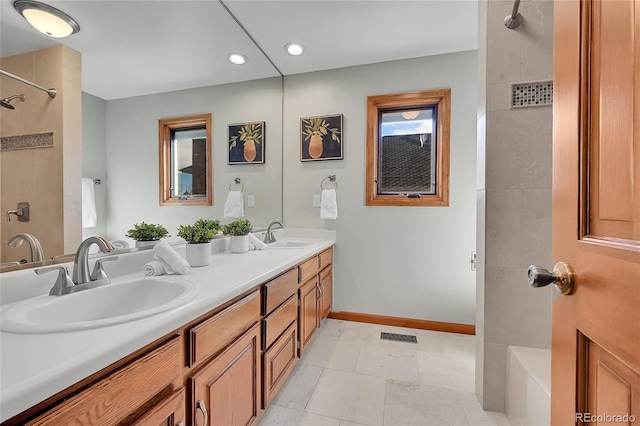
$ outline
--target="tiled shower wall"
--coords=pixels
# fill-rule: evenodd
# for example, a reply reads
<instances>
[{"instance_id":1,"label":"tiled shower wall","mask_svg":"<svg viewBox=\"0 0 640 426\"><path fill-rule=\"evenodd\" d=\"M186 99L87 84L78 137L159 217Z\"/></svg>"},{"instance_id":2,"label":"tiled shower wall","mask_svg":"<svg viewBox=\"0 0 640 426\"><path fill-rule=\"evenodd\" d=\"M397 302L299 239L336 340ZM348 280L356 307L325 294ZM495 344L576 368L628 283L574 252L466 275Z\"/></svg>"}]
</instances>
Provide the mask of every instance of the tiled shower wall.
<instances>
[{"instance_id":1,"label":"tiled shower wall","mask_svg":"<svg viewBox=\"0 0 640 426\"><path fill-rule=\"evenodd\" d=\"M477 242L478 258L476 304L476 393L485 410L504 411L506 366L506 349L508 345L549 348L551 337L551 310L553 291L550 287L532 289L527 283L527 269L530 263L552 268L551 247L551 178L552 106L510 109L510 83L552 79L553 27L553 1L523 0L519 6L525 22L517 29L507 29L502 20L511 13L513 1L491 0L479 2L479 98L477 122L478 139Z\"/></svg>"},{"instance_id":2,"label":"tiled shower wall","mask_svg":"<svg viewBox=\"0 0 640 426\"><path fill-rule=\"evenodd\" d=\"M51 48L3 58L0 63L2 69L44 87L57 89L57 95L53 100L44 92L5 76L1 77L0 94L2 98L16 94L25 94L25 102L14 101L15 110L0 108L0 137L10 137L53 132L53 146L1 151L0 156L1 194L0 202L1 224L0 258L2 262L15 261L29 258L27 244L17 248L6 247L7 241L16 233L30 233L40 240L46 258L65 253L73 253L81 240L80 222L81 216L81 134L82 130L81 97L81 59L79 53L63 45L59 45ZM5 220L6 210L15 209L18 202L30 202L30 222L19 222L14 215L10 223Z\"/></svg>"}]
</instances>

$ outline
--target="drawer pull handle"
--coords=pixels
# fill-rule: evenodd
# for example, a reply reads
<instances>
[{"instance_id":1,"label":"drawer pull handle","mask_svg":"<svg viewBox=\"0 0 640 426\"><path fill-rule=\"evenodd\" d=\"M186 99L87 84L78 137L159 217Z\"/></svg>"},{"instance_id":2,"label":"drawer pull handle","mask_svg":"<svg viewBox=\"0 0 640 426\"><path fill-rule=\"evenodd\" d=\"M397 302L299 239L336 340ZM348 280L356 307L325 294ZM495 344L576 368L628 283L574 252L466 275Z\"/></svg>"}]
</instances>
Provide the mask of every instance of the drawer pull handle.
<instances>
[{"instance_id":1,"label":"drawer pull handle","mask_svg":"<svg viewBox=\"0 0 640 426\"><path fill-rule=\"evenodd\" d=\"M201 399L196 402L197 406L197 409L201 411L202 412L204 417L204 421L203 426L208 426L208 415L206 407L203 401Z\"/></svg>"}]
</instances>

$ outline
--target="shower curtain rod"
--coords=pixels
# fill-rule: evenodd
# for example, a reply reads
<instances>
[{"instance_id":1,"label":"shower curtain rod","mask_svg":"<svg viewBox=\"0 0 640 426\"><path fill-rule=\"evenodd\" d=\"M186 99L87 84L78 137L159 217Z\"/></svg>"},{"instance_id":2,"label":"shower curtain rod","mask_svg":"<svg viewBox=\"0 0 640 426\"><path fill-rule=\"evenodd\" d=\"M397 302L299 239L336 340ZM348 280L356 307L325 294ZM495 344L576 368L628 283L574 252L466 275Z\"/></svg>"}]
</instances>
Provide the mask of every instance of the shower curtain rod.
<instances>
[{"instance_id":1,"label":"shower curtain rod","mask_svg":"<svg viewBox=\"0 0 640 426\"><path fill-rule=\"evenodd\" d=\"M46 89L36 84L10 73L0 69L0 74L1 74L14 79L28 85L48 93L49 97L51 98L55 98L57 94L57 93L56 89L50 88L52 89Z\"/></svg>"}]
</instances>

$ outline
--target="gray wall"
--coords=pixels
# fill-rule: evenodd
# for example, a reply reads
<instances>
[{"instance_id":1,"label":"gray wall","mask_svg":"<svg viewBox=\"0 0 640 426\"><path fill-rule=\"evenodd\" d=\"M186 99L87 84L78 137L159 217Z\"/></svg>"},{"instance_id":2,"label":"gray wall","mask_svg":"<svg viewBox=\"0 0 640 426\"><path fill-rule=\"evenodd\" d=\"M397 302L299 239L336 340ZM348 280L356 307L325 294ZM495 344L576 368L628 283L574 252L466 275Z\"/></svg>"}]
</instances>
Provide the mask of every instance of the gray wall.
<instances>
[{"instance_id":1,"label":"gray wall","mask_svg":"<svg viewBox=\"0 0 640 426\"><path fill-rule=\"evenodd\" d=\"M107 160L108 182L107 188L108 208L108 234L110 238L122 238L135 222L162 223L174 237L179 225L191 223L199 218L219 219L224 223L232 219L223 219L224 204L231 184L235 190L234 178L239 177L244 185L245 215L256 227L263 227L273 220L280 220L282 216L282 195L281 191L282 169L282 85L280 77L240 83L214 86L115 100L107 102ZM212 112L214 206L159 206L158 135L158 119L198 114ZM265 164L228 165L228 124L240 123L253 121L266 121ZM247 208L247 195L255 195L255 208Z\"/></svg>"},{"instance_id":2,"label":"gray wall","mask_svg":"<svg viewBox=\"0 0 640 426\"><path fill-rule=\"evenodd\" d=\"M512 2L495 1L479 2L479 99L477 119L478 138L478 189L477 193L478 229L477 313L476 318L477 343L476 358L476 393L486 410L504 411L506 364L506 348L510 345L549 348L551 333L551 307L553 292L551 288L535 289L528 286L526 276L528 265L535 264L551 268L551 170L552 106L510 110L509 83L552 79L553 25L553 5L551 1L530 0L521 3L520 12L526 21L519 29L509 30L503 24L504 17L511 14Z\"/></svg>"},{"instance_id":3,"label":"gray wall","mask_svg":"<svg viewBox=\"0 0 640 426\"><path fill-rule=\"evenodd\" d=\"M289 76L285 77L283 178L284 192L284 221L287 226L337 229L334 270L334 310L470 324L475 322L475 274L470 267L471 252L475 250L476 140L477 51L456 53ZM366 97L372 95L442 88L452 88L451 129L451 194L450 207L365 207ZM344 160L300 162L299 117L344 113ZM312 194L319 194L321 180L332 173L337 176L338 220L320 220L319 209L312 206Z\"/></svg>"},{"instance_id":4,"label":"gray wall","mask_svg":"<svg viewBox=\"0 0 640 426\"><path fill-rule=\"evenodd\" d=\"M94 185L97 217L97 226L92 228L83 228L83 239L91 235L107 235L107 212L106 189L108 184L107 175L106 152L106 101L84 92L82 96L82 176L88 178L99 179L103 182L99 185Z\"/></svg>"}]
</instances>

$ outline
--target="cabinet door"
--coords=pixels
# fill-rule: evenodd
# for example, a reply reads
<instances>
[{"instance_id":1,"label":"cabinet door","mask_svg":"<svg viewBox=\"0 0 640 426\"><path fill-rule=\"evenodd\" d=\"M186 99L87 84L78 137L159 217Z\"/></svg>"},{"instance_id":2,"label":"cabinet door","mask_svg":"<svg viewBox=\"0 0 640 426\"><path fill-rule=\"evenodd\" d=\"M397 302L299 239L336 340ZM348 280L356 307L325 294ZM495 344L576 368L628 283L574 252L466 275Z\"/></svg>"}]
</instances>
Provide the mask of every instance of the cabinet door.
<instances>
[{"instance_id":1,"label":"cabinet door","mask_svg":"<svg viewBox=\"0 0 640 426\"><path fill-rule=\"evenodd\" d=\"M233 343L223 352L208 363L188 380L191 390L191 424L199 426L205 425L242 426L252 424L256 419L258 415L261 396L260 351L260 327L258 323Z\"/></svg>"},{"instance_id":2,"label":"cabinet door","mask_svg":"<svg viewBox=\"0 0 640 426\"><path fill-rule=\"evenodd\" d=\"M269 350L264 353L263 360L263 376L264 382L263 397L263 408L267 408L271 401L287 379L297 361L297 323L294 321L276 341Z\"/></svg>"},{"instance_id":3,"label":"cabinet door","mask_svg":"<svg viewBox=\"0 0 640 426\"><path fill-rule=\"evenodd\" d=\"M186 426L186 411L185 407L186 403L184 387L180 389L147 411L147 413L131 425L133 426Z\"/></svg>"},{"instance_id":4,"label":"cabinet door","mask_svg":"<svg viewBox=\"0 0 640 426\"><path fill-rule=\"evenodd\" d=\"M323 270L320 274L320 288L321 292L320 303L320 320L327 318L332 308L332 267L330 266Z\"/></svg>"},{"instance_id":5,"label":"cabinet door","mask_svg":"<svg viewBox=\"0 0 640 426\"><path fill-rule=\"evenodd\" d=\"M299 355L301 355L317 329L319 320L318 313L318 308L319 302L318 297L319 293L318 289L319 285L318 275L299 288L299 297L300 301L299 314L299 336L300 342Z\"/></svg>"}]
</instances>

